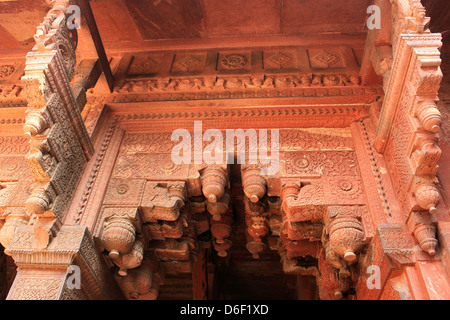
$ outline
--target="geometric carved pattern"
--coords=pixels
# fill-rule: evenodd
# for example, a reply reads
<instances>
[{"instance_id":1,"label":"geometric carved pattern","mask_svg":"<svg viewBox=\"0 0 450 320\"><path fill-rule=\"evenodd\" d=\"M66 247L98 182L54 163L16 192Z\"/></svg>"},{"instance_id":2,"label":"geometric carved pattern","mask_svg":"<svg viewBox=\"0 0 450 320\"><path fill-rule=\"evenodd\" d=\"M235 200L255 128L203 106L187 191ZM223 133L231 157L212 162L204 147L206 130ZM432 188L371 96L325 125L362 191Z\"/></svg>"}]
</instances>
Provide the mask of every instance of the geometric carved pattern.
<instances>
[{"instance_id":1,"label":"geometric carved pattern","mask_svg":"<svg viewBox=\"0 0 450 320\"><path fill-rule=\"evenodd\" d=\"M344 67L344 66L340 51L339 49L334 49L327 51L316 49L309 49L308 51L310 58L310 63L312 68L319 68L323 69L330 68L335 68Z\"/></svg>"},{"instance_id":2,"label":"geometric carved pattern","mask_svg":"<svg viewBox=\"0 0 450 320\"><path fill-rule=\"evenodd\" d=\"M264 69L286 69L297 68L297 57L295 51L284 51L268 50L264 50Z\"/></svg>"},{"instance_id":3,"label":"geometric carved pattern","mask_svg":"<svg viewBox=\"0 0 450 320\"><path fill-rule=\"evenodd\" d=\"M203 71L205 67L206 57L206 53L199 53L197 54L177 54L173 63L171 73L179 72L198 72Z\"/></svg>"}]
</instances>

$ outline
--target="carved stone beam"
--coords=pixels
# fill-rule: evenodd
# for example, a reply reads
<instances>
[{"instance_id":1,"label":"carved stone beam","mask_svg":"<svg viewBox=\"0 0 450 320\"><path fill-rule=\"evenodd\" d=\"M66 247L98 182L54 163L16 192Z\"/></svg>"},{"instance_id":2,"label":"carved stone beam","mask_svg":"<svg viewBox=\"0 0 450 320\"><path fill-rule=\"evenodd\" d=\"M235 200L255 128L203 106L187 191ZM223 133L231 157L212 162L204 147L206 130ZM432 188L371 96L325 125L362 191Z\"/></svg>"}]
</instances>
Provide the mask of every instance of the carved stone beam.
<instances>
[{"instance_id":1,"label":"carved stone beam","mask_svg":"<svg viewBox=\"0 0 450 320\"><path fill-rule=\"evenodd\" d=\"M113 279L101 255L96 249L92 238L85 226L63 226L57 235L46 249L36 249L35 243L39 240L33 235L33 226L28 225L19 227L13 240L5 252L13 258L18 268L18 271L8 295L7 300L61 300L88 299L92 300L117 299L123 299L123 295Z\"/></svg>"}]
</instances>

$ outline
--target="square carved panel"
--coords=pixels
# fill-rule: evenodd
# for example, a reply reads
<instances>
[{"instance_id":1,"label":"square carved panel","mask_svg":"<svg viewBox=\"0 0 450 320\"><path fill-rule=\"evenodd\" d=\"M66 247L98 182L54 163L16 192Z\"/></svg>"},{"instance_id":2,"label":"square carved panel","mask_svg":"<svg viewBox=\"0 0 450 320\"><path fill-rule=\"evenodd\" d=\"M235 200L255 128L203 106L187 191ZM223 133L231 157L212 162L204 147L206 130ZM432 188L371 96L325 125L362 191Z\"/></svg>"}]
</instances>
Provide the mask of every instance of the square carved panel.
<instances>
[{"instance_id":1,"label":"square carved panel","mask_svg":"<svg viewBox=\"0 0 450 320\"><path fill-rule=\"evenodd\" d=\"M251 71L251 52L219 52L217 66L217 70L220 71L230 72L235 71Z\"/></svg>"},{"instance_id":2,"label":"square carved panel","mask_svg":"<svg viewBox=\"0 0 450 320\"><path fill-rule=\"evenodd\" d=\"M206 59L206 51L201 53L190 53L176 54L171 70L172 73L190 73L201 72L205 69Z\"/></svg>"},{"instance_id":3,"label":"square carved panel","mask_svg":"<svg viewBox=\"0 0 450 320\"><path fill-rule=\"evenodd\" d=\"M345 67L342 55L339 48L328 48L326 49L308 49L308 52L311 68L319 68L323 69L332 68L343 68Z\"/></svg>"},{"instance_id":4,"label":"square carved panel","mask_svg":"<svg viewBox=\"0 0 450 320\"><path fill-rule=\"evenodd\" d=\"M295 50L264 50L263 55L263 65L264 69L273 69L277 70L288 69L297 69L298 67L297 59L297 55Z\"/></svg>"},{"instance_id":5,"label":"square carved panel","mask_svg":"<svg viewBox=\"0 0 450 320\"><path fill-rule=\"evenodd\" d=\"M161 63L162 63L163 56L162 54L156 55L150 55L144 54L146 55L137 55L133 56L127 71L127 75L131 76L144 75L155 75L159 72Z\"/></svg>"}]
</instances>

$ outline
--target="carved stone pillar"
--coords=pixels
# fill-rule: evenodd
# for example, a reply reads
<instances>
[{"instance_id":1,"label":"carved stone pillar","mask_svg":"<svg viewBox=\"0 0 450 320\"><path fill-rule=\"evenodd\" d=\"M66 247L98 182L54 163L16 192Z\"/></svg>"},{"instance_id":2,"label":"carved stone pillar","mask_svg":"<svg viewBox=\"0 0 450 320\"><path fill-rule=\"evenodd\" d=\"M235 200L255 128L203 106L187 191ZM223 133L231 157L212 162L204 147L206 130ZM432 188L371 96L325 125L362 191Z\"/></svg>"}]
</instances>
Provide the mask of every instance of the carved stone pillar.
<instances>
[{"instance_id":1,"label":"carved stone pillar","mask_svg":"<svg viewBox=\"0 0 450 320\"><path fill-rule=\"evenodd\" d=\"M26 202L26 208L38 218L34 230L40 250L47 247L58 230L69 206L72 196L84 167L93 153L93 147L80 114L86 99L77 100L73 93L70 83L74 73L76 64L75 57L75 50L77 43L76 29L68 30L66 12L72 1L55 1L54 5L38 28L35 36L36 46L27 54L25 74L22 78L28 102L24 131L30 138L30 150L26 158L31 169L35 183L35 187Z\"/></svg>"},{"instance_id":2,"label":"carved stone pillar","mask_svg":"<svg viewBox=\"0 0 450 320\"><path fill-rule=\"evenodd\" d=\"M63 226L48 247L44 249L36 248L37 239L33 232L33 226L20 226L13 240L5 252L13 257L18 269L17 274L8 295L7 300L35 300L86 299L122 299L123 296L115 283L100 254L96 249L92 239L86 227L82 226Z\"/></svg>"},{"instance_id":3,"label":"carved stone pillar","mask_svg":"<svg viewBox=\"0 0 450 320\"><path fill-rule=\"evenodd\" d=\"M431 255L435 254L436 243L432 225L428 223L416 223L417 215L437 214L439 210L440 195L436 184L438 180L436 175L439 168L438 163L442 155L442 151L439 146L439 133L443 119L437 107L438 92L443 75L441 70L440 47L442 46L441 35L431 33L429 27L430 18L426 16L425 9L419 0L410 0L404 3L391 2L396 13L392 20L392 44L394 56L391 70L386 77L385 95L374 141L374 146L377 151L384 154L398 194L397 194L412 234L420 244L420 248Z\"/></svg>"}]
</instances>

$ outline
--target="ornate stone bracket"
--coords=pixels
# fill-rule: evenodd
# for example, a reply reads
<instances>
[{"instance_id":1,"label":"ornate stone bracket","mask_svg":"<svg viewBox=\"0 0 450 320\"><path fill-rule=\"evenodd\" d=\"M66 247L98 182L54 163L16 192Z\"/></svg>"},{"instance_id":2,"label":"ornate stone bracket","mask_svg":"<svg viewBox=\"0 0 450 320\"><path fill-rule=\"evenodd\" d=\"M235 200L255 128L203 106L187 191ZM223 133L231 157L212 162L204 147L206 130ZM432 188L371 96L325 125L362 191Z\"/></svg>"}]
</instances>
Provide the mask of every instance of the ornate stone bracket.
<instances>
[{"instance_id":1,"label":"ornate stone bracket","mask_svg":"<svg viewBox=\"0 0 450 320\"><path fill-rule=\"evenodd\" d=\"M103 247L109 252L109 256L114 263L120 267L119 274L126 277L128 269L133 269L139 266L142 262L144 251L144 242L138 239L140 234L142 234L142 223L137 208L105 208L103 214L104 219L103 230L101 234L101 239Z\"/></svg>"},{"instance_id":2,"label":"ornate stone bracket","mask_svg":"<svg viewBox=\"0 0 450 320\"><path fill-rule=\"evenodd\" d=\"M142 209L143 217L143 222L156 222L157 220L172 221L176 221L180 215L180 209L185 205L186 197L186 187L184 182L147 182L145 187L140 205Z\"/></svg>"}]
</instances>

